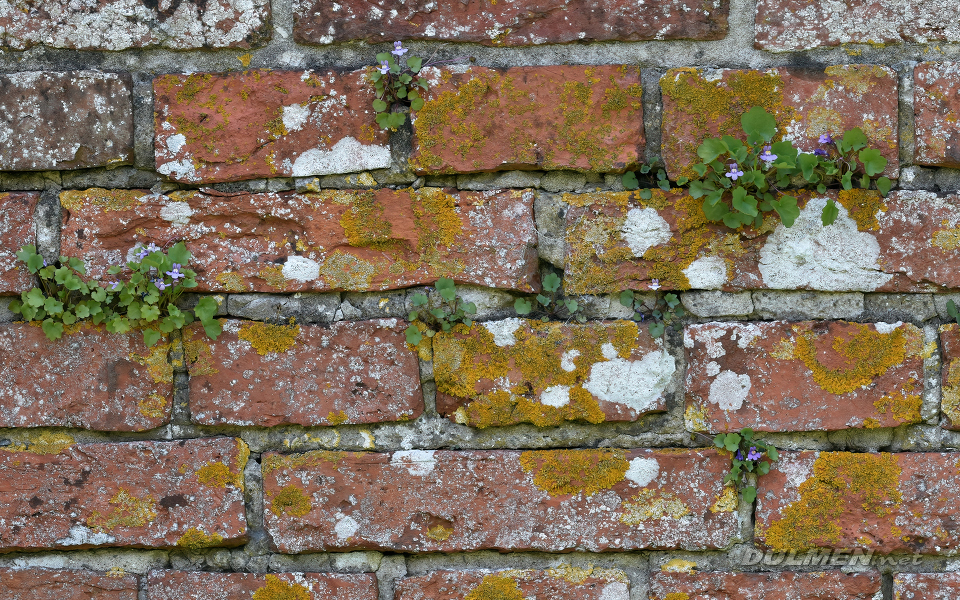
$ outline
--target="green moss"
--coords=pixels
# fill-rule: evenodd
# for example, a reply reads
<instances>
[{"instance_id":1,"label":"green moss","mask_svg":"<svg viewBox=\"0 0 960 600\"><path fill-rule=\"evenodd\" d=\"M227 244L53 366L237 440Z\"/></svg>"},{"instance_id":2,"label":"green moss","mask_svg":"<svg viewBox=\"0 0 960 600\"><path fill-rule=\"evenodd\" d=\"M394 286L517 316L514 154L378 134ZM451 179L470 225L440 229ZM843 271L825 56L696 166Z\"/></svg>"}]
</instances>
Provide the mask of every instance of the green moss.
<instances>
[{"instance_id":1,"label":"green moss","mask_svg":"<svg viewBox=\"0 0 960 600\"><path fill-rule=\"evenodd\" d=\"M558 496L583 493L586 497L605 489L609 489L624 479L629 464L622 450L550 450L546 451L529 451L521 454L520 463L525 472L533 473L535 486L553 496Z\"/></svg>"}]
</instances>

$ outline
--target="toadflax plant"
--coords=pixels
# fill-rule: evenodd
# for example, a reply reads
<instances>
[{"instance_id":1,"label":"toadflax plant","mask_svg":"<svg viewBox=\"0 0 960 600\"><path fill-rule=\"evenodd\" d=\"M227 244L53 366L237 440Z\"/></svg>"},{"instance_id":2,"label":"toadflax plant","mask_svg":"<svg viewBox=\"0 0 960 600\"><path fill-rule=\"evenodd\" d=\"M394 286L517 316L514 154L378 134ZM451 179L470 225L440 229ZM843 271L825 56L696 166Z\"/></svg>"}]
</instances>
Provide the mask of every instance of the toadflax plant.
<instances>
[{"instance_id":1,"label":"toadflax plant","mask_svg":"<svg viewBox=\"0 0 960 600\"><path fill-rule=\"evenodd\" d=\"M465 302L457 296L455 282L448 278L440 278L434 286L442 299L438 306L432 306L429 297L425 294L415 294L410 298L414 309L407 315L412 324L405 330L406 339L409 344L416 346L422 341L423 334L413 321L419 321L428 327L424 334L431 339L438 331L449 332L456 323L461 322L470 327L473 322L472 318L477 312L476 304Z\"/></svg>"},{"instance_id":2,"label":"toadflax plant","mask_svg":"<svg viewBox=\"0 0 960 600\"><path fill-rule=\"evenodd\" d=\"M749 428L745 428L739 433L718 434L713 440L715 446L733 453L731 468L731 472L724 477L724 483L734 483L738 488L742 487L743 496L749 504L755 500L757 491L754 486L743 487L743 480L747 473L767 474L772 464L763 458L773 461L778 461L778 453L775 447L759 439L753 439L754 431Z\"/></svg>"},{"instance_id":3,"label":"toadflax plant","mask_svg":"<svg viewBox=\"0 0 960 600\"><path fill-rule=\"evenodd\" d=\"M376 97L371 104L376 112L376 121L382 128L395 130L404 124L406 117L404 113L391 113L391 108L398 103L407 103L414 112L423 108L424 102L417 88L421 88L425 93L428 89L428 81L419 75L423 66L423 59L412 55L406 59L402 58L409 50L402 47L402 41L395 41L393 51L376 54L376 58L379 63L368 75L370 81L375 85Z\"/></svg>"},{"instance_id":4,"label":"toadflax plant","mask_svg":"<svg viewBox=\"0 0 960 600\"><path fill-rule=\"evenodd\" d=\"M221 332L220 322L214 318L218 304L213 297L203 297L192 311L180 309L174 304L184 289L196 287L195 272L185 267L192 255L181 241L165 251L151 243L147 246L139 244L133 248L135 259L128 262L126 266L130 273L128 281L85 281L86 271L82 261L74 257L60 256L57 263L49 266L33 245L24 246L17 254L18 259L25 263L30 272L38 276L41 286L22 293L20 300L11 301L10 310L30 321L41 321L41 327L49 339L56 340L63 335L65 327L86 319L97 325L103 324L110 333L124 333L132 329L141 329L146 346L153 346L162 336L197 319L201 322L207 335L214 340ZM120 266L111 266L106 273L114 277L125 270Z\"/></svg>"}]
</instances>

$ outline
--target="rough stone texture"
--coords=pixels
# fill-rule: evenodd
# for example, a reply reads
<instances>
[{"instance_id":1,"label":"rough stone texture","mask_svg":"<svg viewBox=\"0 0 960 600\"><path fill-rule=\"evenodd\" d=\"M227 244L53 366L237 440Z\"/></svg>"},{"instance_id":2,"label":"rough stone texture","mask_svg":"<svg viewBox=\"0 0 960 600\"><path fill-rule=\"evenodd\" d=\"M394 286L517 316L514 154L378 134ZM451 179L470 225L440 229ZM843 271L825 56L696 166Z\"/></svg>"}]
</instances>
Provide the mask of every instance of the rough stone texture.
<instances>
[{"instance_id":1,"label":"rough stone texture","mask_svg":"<svg viewBox=\"0 0 960 600\"><path fill-rule=\"evenodd\" d=\"M0 572L0 587L6 600L88 600L94 598L98 600L138 600L138 579L135 575L107 573L81 570L66 570L39 568L28 568L24 569L2 568Z\"/></svg>"},{"instance_id":2,"label":"rough stone texture","mask_svg":"<svg viewBox=\"0 0 960 600\"><path fill-rule=\"evenodd\" d=\"M803 50L852 43L876 45L901 43L960 42L960 6L953 3L934 0L835 0L828 2L809 2L805 0L757 0L755 47L776 52Z\"/></svg>"},{"instance_id":3,"label":"rough stone texture","mask_svg":"<svg viewBox=\"0 0 960 600\"><path fill-rule=\"evenodd\" d=\"M935 63L929 62L918 65L914 70L914 94L915 144L914 159L916 164L960 168L960 129L957 124L960 117L960 62L947 62Z\"/></svg>"},{"instance_id":4,"label":"rough stone texture","mask_svg":"<svg viewBox=\"0 0 960 600\"><path fill-rule=\"evenodd\" d=\"M758 316L764 319L802 320L811 319L856 319L864 313L865 307L864 294L857 292L827 293L807 292L754 291L752 297Z\"/></svg>"},{"instance_id":5,"label":"rough stone texture","mask_svg":"<svg viewBox=\"0 0 960 600\"><path fill-rule=\"evenodd\" d=\"M952 526L956 511L954 493L960 481L956 464L959 455L948 453L859 454L843 452L805 452L780 452L780 460L769 473L759 479L756 515L756 538L759 546L777 551L802 550L818 547L873 551L880 555L893 553L954 554L960 546L960 530Z\"/></svg>"},{"instance_id":6,"label":"rough stone texture","mask_svg":"<svg viewBox=\"0 0 960 600\"><path fill-rule=\"evenodd\" d=\"M543 171L530 171L514 170L511 171L462 175L457 176L457 188L463 190L478 191L497 190L505 188L534 188L540 186L543 175Z\"/></svg>"},{"instance_id":7,"label":"rough stone texture","mask_svg":"<svg viewBox=\"0 0 960 600\"><path fill-rule=\"evenodd\" d=\"M942 354L942 378L941 383L942 387L941 408L944 418L943 427L952 430L960 430L960 327L955 323L950 323L940 327L940 339Z\"/></svg>"},{"instance_id":8,"label":"rough stone texture","mask_svg":"<svg viewBox=\"0 0 960 600\"><path fill-rule=\"evenodd\" d=\"M132 79L130 75L87 71L57 72L29 71L11 74L0 74L0 171L40 171L52 169L78 169L132 163L133 157ZM2 35L3 0L0 0L0 40Z\"/></svg>"},{"instance_id":9,"label":"rough stone texture","mask_svg":"<svg viewBox=\"0 0 960 600\"><path fill-rule=\"evenodd\" d=\"M166 365L168 345L160 344L149 350L144 344L140 333L112 334L97 326L69 327L77 330L54 342L48 339L38 324L8 323L0 326L0 427L66 426L111 431L144 431L169 422L173 395L172 377Z\"/></svg>"},{"instance_id":10,"label":"rough stone texture","mask_svg":"<svg viewBox=\"0 0 960 600\"><path fill-rule=\"evenodd\" d=\"M695 324L684 329L684 344L687 350L686 413L688 429L714 433L736 431L748 426L757 431L813 431L889 427L921 422L924 347L922 331L911 324L863 324L839 322Z\"/></svg>"},{"instance_id":11,"label":"rough stone texture","mask_svg":"<svg viewBox=\"0 0 960 600\"><path fill-rule=\"evenodd\" d=\"M18 192L4 193L0 192L0 293L20 293L33 287L34 279L24 264L17 259L16 252L25 245L36 243L33 227L33 214L40 198L40 194Z\"/></svg>"},{"instance_id":12,"label":"rough stone texture","mask_svg":"<svg viewBox=\"0 0 960 600\"><path fill-rule=\"evenodd\" d=\"M410 450L390 454L318 452L286 456L267 452L263 458L266 527L278 551L286 553L364 548L416 552L496 550L588 551L669 548L697 549L726 547L737 530L736 494L721 483L730 461L712 450L566 450L527 452Z\"/></svg>"},{"instance_id":13,"label":"rough stone texture","mask_svg":"<svg viewBox=\"0 0 960 600\"><path fill-rule=\"evenodd\" d=\"M184 335L186 347L195 349L197 360L190 365L190 403L193 422L206 425L239 425L272 426L291 423L309 426L350 424L405 420L417 417L423 410L418 361L415 353L407 348L403 332L406 322L391 319L379 321L340 322L328 327L316 325L275 325L257 322L229 320L224 322L224 333L215 341L208 341L198 324L190 327Z\"/></svg>"},{"instance_id":14,"label":"rough stone texture","mask_svg":"<svg viewBox=\"0 0 960 600\"><path fill-rule=\"evenodd\" d=\"M142 2L134 0L102 0L96 1L46 0L25 5L15 0L0 0L0 46L20 50L43 44L49 47L94 50L119 50L159 46L172 49L249 47L269 38L270 4L267 0L191 0L176 2Z\"/></svg>"},{"instance_id":15,"label":"rough stone texture","mask_svg":"<svg viewBox=\"0 0 960 600\"><path fill-rule=\"evenodd\" d=\"M655 278L664 289L719 289L727 291L770 289L803 289L839 292L928 292L960 287L960 273L952 267L960 257L960 197L917 191L894 192L884 199L876 191L854 190L817 194L802 191L797 194L802 210L790 229L771 216L759 230L744 227L734 232L721 224L706 222L700 201L678 191L653 190L651 200L641 200L637 193L564 194L564 201L572 207L566 212L566 247L565 288L568 293L617 293L623 289L648 290ZM823 227L820 214L829 197L836 200L839 214L834 224ZM757 310L763 314L762 295L754 294ZM822 317L836 318L829 308Z\"/></svg>"},{"instance_id":16,"label":"rough stone texture","mask_svg":"<svg viewBox=\"0 0 960 600\"><path fill-rule=\"evenodd\" d=\"M752 600L758 598L769 600L819 600L825 598L834 598L838 600L879 600L881 596L881 578L878 572L853 573L849 574L836 571L801 573L789 572L767 573L727 573L721 572L685 573L653 572L650 582L650 600L673 600L697 598L707 598L719 600Z\"/></svg>"},{"instance_id":17,"label":"rough stone texture","mask_svg":"<svg viewBox=\"0 0 960 600\"><path fill-rule=\"evenodd\" d=\"M354 0L331 4L317 0L297 0L294 6L294 36L301 43L326 44L359 39L374 43L399 39L445 40L499 46L515 46L597 41L629 41L677 39L721 39L727 32L728 0L708 0L693 7L680 0L668 0L657 5L656 10L637 10L637 5L623 0L560 0L489 3L475 0L455 3L395 0L380 1Z\"/></svg>"},{"instance_id":18,"label":"rough stone texture","mask_svg":"<svg viewBox=\"0 0 960 600\"><path fill-rule=\"evenodd\" d=\"M932 295L906 294L865 294L864 299L864 314L868 319L889 321L896 320L908 320L921 322L936 317L937 313Z\"/></svg>"},{"instance_id":19,"label":"rough stone texture","mask_svg":"<svg viewBox=\"0 0 960 600\"><path fill-rule=\"evenodd\" d=\"M438 392L436 402L438 412L459 423L475 427L499 426L527 422L540 426L555 426L569 420L583 420L595 423L606 421L633 421L646 414L666 410L665 392L676 371L676 360L647 331L631 321L577 325L510 318L502 320L458 327L451 333L438 333L433 339L434 374Z\"/></svg>"},{"instance_id":20,"label":"rough stone texture","mask_svg":"<svg viewBox=\"0 0 960 600\"><path fill-rule=\"evenodd\" d=\"M740 116L754 106L762 107L776 117L779 135L790 140L804 153L819 148L818 137L825 133L839 134L854 127L860 127L870 140L870 147L878 149L889 162L884 174L890 177L898 176L898 80L896 72L887 67L874 65L835 65L822 71L776 68L765 71L676 69L669 70L660 81L663 94L663 156L671 181L682 175L697 176L690 166L701 161L695 150L706 138L730 135L745 140Z\"/></svg>"},{"instance_id":21,"label":"rough stone texture","mask_svg":"<svg viewBox=\"0 0 960 600\"><path fill-rule=\"evenodd\" d=\"M262 575L247 573L220 573L154 570L148 574L147 587L150 600L218 600L248 598L259 600L277 599L318 600L333 598L340 600L378 600L376 577L371 574L303 573L279 573Z\"/></svg>"},{"instance_id":22,"label":"rough stone texture","mask_svg":"<svg viewBox=\"0 0 960 600\"><path fill-rule=\"evenodd\" d=\"M214 546L235 545L247 540L241 477L248 457L247 447L240 439L214 438L164 442L74 444L66 434L37 434L28 448L7 446L0 454L0 489L5 499L0 508L0 550L78 549L102 546L178 547L195 550Z\"/></svg>"},{"instance_id":23,"label":"rough stone texture","mask_svg":"<svg viewBox=\"0 0 960 600\"><path fill-rule=\"evenodd\" d=\"M422 576L399 579L395 600L461 600L465 598L531 598L557 600L629 600L629 581L623 571L602 568L582 569L566 566L545 571L519 570L494 572L462 571L442 571Z\"/></svg>"},{"instance_id":24,"label":"rough stone texture","mask_svg":"<svg viewBox=\"0 0 960 600\"><path fill-rule=\"evenodd\" d=\"M624 66L575 66L519 67L502 70L477 67L443 69L427 68L421 73L431 81L425 106L413 116L414 146L410 161L417 173L450 173L518 169L571 169L589 171L622 171L637 164L641 159L644 146L640 68Z\"/></svg>"},{"instance_id":25,"label":"rough stone texture","mask_svg":"<svg viewBox=\"0 0 960 600\"><path fill-rule=\"evenodd\" d=\"M229 74L166 75L154 80L156 170L174 180L188 183L243 180L264 177L303 177L386 168L392 164L389 134L377 125L371 103L375 96L364 69L341 74L335 72L251 71Z\"/></svg>"},{"instance_id":26,"label":"rough stone texture","mask_svg":"<svg viewBox=\"0 0 960 600\"><path fill-rule=\"evenodd\" d=\"M432 283L444 276L460 282L521 291L538 291L536 236L532 213L534 194L530 191L506 191L499 193L450 193L432 187L417 190L333 191L303 195L295 193L262 194L185 191L155 196L139 190L91 190L61 193L61 202L65 209L61 253L83 258L92 277L101 277L109 265L126 263L136 243L185 241L193 256L190 267L198 273L196 290L218 292L374 291Z\"/></svg>"},{"instance_id":27,"label":"rough stone texture","mask_svg":"<svg viewBox=\"0 0 960 600\"><path fill-rule=\"evenodd\" d=\"M897 573L893 581L893 591L895 600L953 600L960 596L960 574L956 573Z\"/></svg>"},{"instance_id":28,"label":"rough stone texture","mask_svg":"<svg viewBox=\"0 0 960 600\"><path fill-rule=\"evenodd\" d=\"M750 292L727 293L716 291L695 291L682 294L681 299L684 307L695 316L702 317L737 316L748 315L754 311L754 304Z\"/></svg>"},{"instance_id":29,"label":"rough stone texture","mask_svg":"<svg viewBox=\"0 0 960 600\"><path fill-rule=\"evenodd\" d=\"M340 304L339 294L298 294L291 295L243 294L230 294L227 298L227 310L225 314L236 317L260 321L275 322L293 317L297 323L325 323L333 321Z\"/></svg>"}]
</instances>

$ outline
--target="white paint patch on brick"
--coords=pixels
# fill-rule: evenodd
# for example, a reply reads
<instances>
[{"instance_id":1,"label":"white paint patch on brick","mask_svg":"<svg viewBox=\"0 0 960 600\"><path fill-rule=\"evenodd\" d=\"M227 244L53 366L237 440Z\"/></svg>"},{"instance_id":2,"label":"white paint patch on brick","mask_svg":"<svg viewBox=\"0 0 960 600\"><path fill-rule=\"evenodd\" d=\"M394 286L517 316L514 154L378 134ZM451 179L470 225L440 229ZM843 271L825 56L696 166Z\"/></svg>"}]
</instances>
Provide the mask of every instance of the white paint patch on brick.
<instances>
[{"instance_id":1,"label":"white paint patch on brick","mask_svg":"<svg viewBox=\"0 0 960 600\"><path fill-rule=\"evenodd\" d=\"M751 378L745 374L740 374L727 370L718 374L715 380L710 384L709 401L717 405L723 410L737 410L741 408L751 388Z\"/></svg>"},{"instance_id":2,"label":"white paint patch on brick","mask_svg":"<svg viewBox=\"0 0 960 600\"><path fill-rule=\"evenodd\" d=\"M622 404L638 412L644 412L650 410L661 396L669 383L676 369L674 358L665 351L655 351L647 354L639 361L626 360L618 358L592 365L590 375L583 387L600 400Z\"/></svg>"},{"instance_id":3,"label":"white paint patch on brick","mask_svg":"<svg viewBox=\"0 0 960 600\"><path fill-rule=\"evenodd\" d=\"M422 476L426 475L432 472L436 464L434 457L435 450L406 450L394 452L391 458L391 464L404 467L411 475Z\"/></svg>"},{"instance_id":4,"label":"white paint patch on brick","mask_svg":"<svg viewBox=\"0 0 960 600\"><path fill-rule=\"evenodd\" d=\"M687 278L692 289L702 289L706 290L715 289L719 289L728 282L726 261L720 257L716 256L707 256L695 260L688 267L682 271Z\"/></svg>"},{"instance_id":5,"label":"white paint patch on brick","mask_svg":"<svg viewBox=\"0 0 960 600\"><path fill-rule=\"evenodd\" d=\"M557 408L568 405L570 400L569 395L570 386L558 385L546 388L540 395L540 402L545 405Z\"/></svg>"},{"instance_id":6,"label":"white paint patch on brick","mask_svg":"<svg viewBox=\"0 0 960 600\"><path fill-rule=\"evenodd\" d=\"M621 237L636 257L641 257L649 248L667 243L673 236L669 225L658 213L654 208L632 208L628 212L625 220L621 228Z\"/></svg>"},{"instance_id":7,"label":"white paint patch on brick","mask_svg":"<svg viewBox=\"0 0 960 600\"><path fill-rule=\"evenodd\" d=\"M625 478L633 482L640 487L645 487L655 480L659 472L659 462L654 458L645 458L639 457L631 460L628 468L625 474Z\"/></svg>"},{"instance_id":8,"label":"white paint patch on brick","mask_svg":"<svg viewBox=\"0 0 960 600\"><path fill-rule=\"evenodd\" d=\"M495 344L500 347L511 346L516 343L515 332L524 322L518 318L509 318L504 320L481 323L493 337Z\"/></svg>"},{"instance_id":9,"label":"white paint patch on brick","mask_svg":"<svg viewBox=\"0 0 960 600\"><path fill-rule=\"evenodd\" d=\"M308 150L296 158L290 170L290 175L296 177L346 173L385 168L391 165L391 153L390 146L364 145L351 136L340 139L331 149L315 148Z\"/></svg>"}]
</instances>

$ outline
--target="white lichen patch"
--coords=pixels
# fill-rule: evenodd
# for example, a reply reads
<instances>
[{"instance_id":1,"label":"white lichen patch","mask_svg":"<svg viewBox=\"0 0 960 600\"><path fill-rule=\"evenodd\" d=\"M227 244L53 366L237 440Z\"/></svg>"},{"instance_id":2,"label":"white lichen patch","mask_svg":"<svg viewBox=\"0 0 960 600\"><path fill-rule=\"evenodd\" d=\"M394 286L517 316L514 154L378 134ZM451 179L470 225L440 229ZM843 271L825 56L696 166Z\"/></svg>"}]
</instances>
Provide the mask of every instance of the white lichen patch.
<instances>
[{"instance_id":1,"label":"white lichen patch","mask_svg":"<svg viewBox=\"0 0 960 600\"><path fill-rule=\"evenodd\" d=\"M745 374L738 374L730 370L726 370L719 373L711 384L709 394L709 402L718 405L720 409L727 411L738 410L742 407L751 389L751 378Z\"/></svg>"},{"instance_id":2,"label":"white lichen patch","mask_svg":"<svg viewBox=\"0 0 960 600\"><path fill-rule=\"evenodd\" d=\"M406 450L394 452L391 458L391 464L405 468L410 475L423 476L427 475L433 471L436 465L434 457L435 450Z\"/></svg>"},{"instance_id":3,"label":"white lichen patch","mask_svg":"<svg viewBox=\"0 0 960 600\"><path fill-rule=\"evenodd\" d=\"M687 278L692 289L702 289L706 290L722 288L728 282L727 264L723 258L716 256L705 256L697 259L682 271Z\"/></svg>"},{"instance_id":4,"label":"white lichen patch","mask_svg":"<svg viewBox=\"0 0 960 600\"><path fill-rule=\"evenodd\" d=\"M629 590L626 583L620 582L613 582L604 586L600 596L599 600L629 600L630 597Z\"/></svg>"},{"instance_id":5,"label":"white lichen patch","mask_svg":"<svg viewBox=\"0 0 960 600\"><path fill-rule=\"evenodd\" d=\"M647 354L639 361L628 360L617 358L592 365L589 377L583 387L599 400L621 404L641 413L652 409L668 385L676 369L674 358L667 351L655 351Z\"/></svg>"},{"instance_id":6,"label":"white lichen patch","mask_svg":"<svg viewBox=\"0 0 960 600\"><path fill-rule=\"evenodd\" d=\"M159 214L161 218L170 222L174 227L183 226L189 224L191 216L195 213L187 202L169 202L161 209Z\"/></svg>"},{"instance_id":7,"label":"white lichen patch","mask_svg":"<svg viewBox=\"0 0 960 600\"><path fill-rule=\"evenodd\" d=\"M511 346L516 343L515 333L523 324L523 320L518 318L510 318L497 321L485 322L481 325L493 336L495 344L500 347Z\"/></svg>"},{"instance_id":8,"label":"white lichen patch","mask_svg":"<svg viewBox=\"0 0 960 600\"><path fill-rule=\"evenodd\" d=\"M640 487L645 487L655 480L659 473L659 462L654 458L645 458L639 457L631 460L628 468L624 477Z\"/></svg>"},{"instance_id":9,"label":"white lichen patch","mask_svg":"<svg viewBox=\"0 0 960 600\"><path fill-rule=\"evenodd\" d=\"M874 323L874 327L878 333L885 334L891 333L902 325L903 325L903 322L899 321L895 323L878 322Z\"/></svg>"},{"instance_id":10,"label":"white lichen patch","mask_svg":"<svg viewBox=\"0 0 960 600\"><path fill-rule=\"evenodd\" d=\"M567 372L573 372L576 368L575 359L582 355L577 349L572 349L562 353L560 365L562 369Z\"/></svg>"},{"instance_id":11,"label":"white lichen patch","mask_svg":"<svg viewBox=\"0 0 960 600\"><path fill-rule=\"evenodd\" d=\"M557 408L565 406L570 402L569 394L570 386L560 385L547 387L540 395L540 402L545 405Z\"/></svg>"},{"instance_id":12,"label":"white lichen patch","mask_svg":"<svg viewBox=\"0 0 960 600\"><path fill-rule=\"evenodd\" d=\"M289 132L295 132L300 130L307 124L310 114L310 108L297 104L282 107L281 119L285 129Z\"/></svg>"},{"instance_id":13,"label":"white lichen patch","mask_svg":"<svg viewBox=\"0 0 960 600\"><path fill-rule=\"evenodd\" d=\"M282 268L282 274L285 279L301 282L307 282L316 280L319 276L320 272L320 264L313 260L300 256L293 255L288 257Z\"/></svg>"},{"instance_id":14,"label":"white lichen patch","mask_svg":"<svg viewBox=\"0 0 960 600\"><path fill-rule=\"evenodd\" d=\"M621 227L621 237L636 257L641 257L649 248L667 243L672 238L672 232L668 223L661 217L657 211L651 208L633 208L628 211L625 221Z\"/></svg>"},{"instance_id":15,"label":"white lichen patch","mask_svg":"<svg viewBox=\"0 0 960 600\"><path fill-rule=\"evenodd\" d=\"M359 528L358 522L350 516L342 515L338 513L338 517L334 529L339 541L343 541L349 539L356 533Z\"/></svg>"},{"instance_id":16,"label":"white lichen patch","mask_svg":"<svg viewBox=\"0 0 960 600\"><path fill-rule=\"evenodd\" d=\"M289 159L284 161L290 176L299 177L346 173L386 168L390 166L392 160L390 146L364 145L355 138L348 136L341 139L330 149L320 148L313 148L299 155L291 165Z\"/></svg>"},{"instance_id":17,"label":"white lichen patch","mask_svg":"<svg viewBox=\"0 0 960 600\"><path fill-rule=\"evenodd\" d=\"M54 543L63 546L92 545L102 545L116 542L116 537L103 532L97 532L83 525L77 524L70 527L69 536L58 540Z\"/></svg>"}]
</instances>

